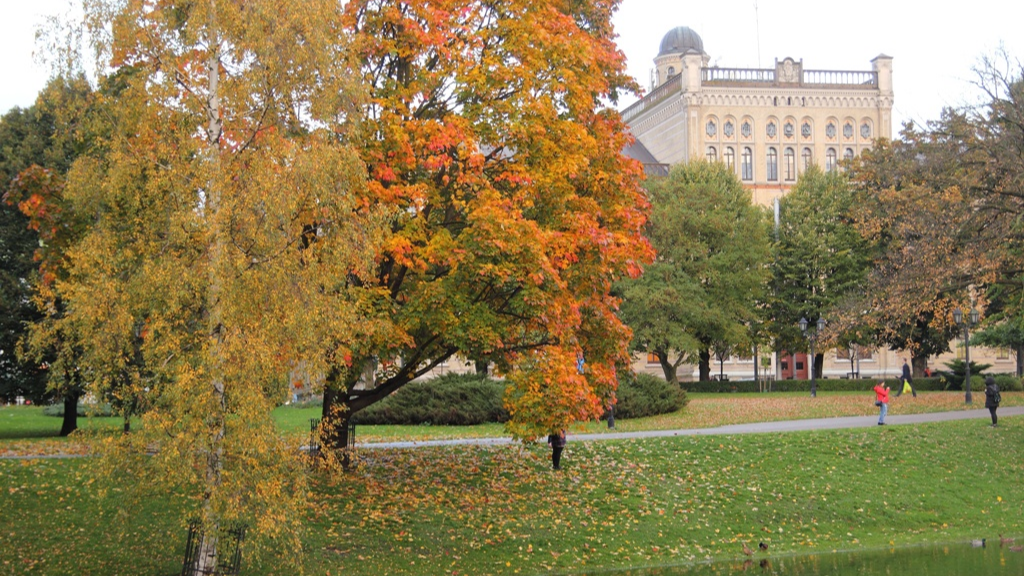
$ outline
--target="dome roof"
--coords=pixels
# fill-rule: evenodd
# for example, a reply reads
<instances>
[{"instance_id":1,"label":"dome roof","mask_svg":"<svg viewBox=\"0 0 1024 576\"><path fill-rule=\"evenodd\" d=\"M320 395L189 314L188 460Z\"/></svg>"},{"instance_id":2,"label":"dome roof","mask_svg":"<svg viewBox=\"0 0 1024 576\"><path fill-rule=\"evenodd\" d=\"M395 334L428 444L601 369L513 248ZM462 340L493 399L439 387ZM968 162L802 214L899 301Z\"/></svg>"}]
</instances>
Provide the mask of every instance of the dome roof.
<instances>
[{"instance_id":1,"label":"dome roof","mask_svg":"<svg viewBox=\"0 0 1024 576\"><path fill-rule=\"evenodd\" d=\"M703 42L700 36L694 31L688 27L680 26L669 31L662 39L658 56L686 53L692 51L703 54L704 53Z\"/></svg>"}]
</instances>

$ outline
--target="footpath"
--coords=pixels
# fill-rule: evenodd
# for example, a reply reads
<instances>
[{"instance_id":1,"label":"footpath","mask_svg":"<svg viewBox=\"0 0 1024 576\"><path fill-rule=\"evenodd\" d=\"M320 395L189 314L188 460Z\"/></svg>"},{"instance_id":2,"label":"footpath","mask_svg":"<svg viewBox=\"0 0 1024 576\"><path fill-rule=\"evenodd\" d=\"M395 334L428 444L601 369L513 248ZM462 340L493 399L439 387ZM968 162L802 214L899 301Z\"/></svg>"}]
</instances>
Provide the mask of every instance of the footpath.
<instances>
[{"instance_id":1,"label":"footpath","mask_svg":"<svg viewBox=\"0 0 1024 576\"><path fill-rule=\"evenodd\" d=\"M567 441L592 441L706 435L724 435L822 430L873 427L877 426L877 415L864 416L777 421L730 425L709 428L596 433L567 435ZM415 448L431 446L480 445L500 445L514 442L510 437L479 438L371 443L359 443L356 448L363 449ZM886 426L973 419L989 420L990 415L987 409L954 411L905 415L887 415ZM1024 415L1024 406L999 408L998 417Z\"/></svg>"},{"instance_id":2,"label":"footpath","mask_svg":"<svg viewBox=\"0 0 1024 576\"><path fill-rule=\"evenodd\" d=\"M864 416L777 421L730 425L708 428L596 433L586 434L568 434L567 441L574 442L651 438L677 436L722 435L768 433L873 427L877 426L877 415ZM407 441L356 444L358 449L410 449L434 446L480 445L504 445L516 442L508 437L489 437L442 440ZM989 421L990 415L986 409L967 410L905 415L888 415L885 422L887 426L973 419ZM49 459L88 457L90 455L58 454L54 455L30 455L0 456L0 459ZM1024 406L999 408L998 415L1004 417L1024 415Z\"/></svg>"}]
</instances>

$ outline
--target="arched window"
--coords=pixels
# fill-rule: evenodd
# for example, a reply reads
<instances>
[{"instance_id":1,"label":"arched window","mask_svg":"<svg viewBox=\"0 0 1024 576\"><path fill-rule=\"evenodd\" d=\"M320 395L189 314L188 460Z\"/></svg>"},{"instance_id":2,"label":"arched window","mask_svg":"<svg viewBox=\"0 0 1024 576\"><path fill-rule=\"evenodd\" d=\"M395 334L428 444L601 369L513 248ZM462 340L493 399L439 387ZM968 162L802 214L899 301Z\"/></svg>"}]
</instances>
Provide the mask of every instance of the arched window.
<instances>
[{"instance_id":1,"label":"arched window","mask_svg":"<svg viewBox=\"0 0 1024 576\"><path fill-rule=\"evenodd\" d=\"M844 152L843 159L849 161L847 160L852 160L854 156L854 152L852 148L846 148Z\"/></svg>"},{"instance_id":2,"label":"arched window","mask_svg":"<svg viewBox=\"0 0 1024 576\"><path fill-rule=\"evenodd\" d=\"M773 146L767 149L766 161L767 181L778 181L778 156L777 151Z\"/></svg>"},{"instance_id":3,"label":"arched window","mask_svg":"<svg viewBox=\"0 0 1024 576\"><path fill-rule=\"evenodd\" d=\"M786 181L791 181L795 180L796 174L795 152L793 148L786 148L784 152L784 177Z\"/></svg>"},{"instance_id":4,"label":"arched window","mask_svg":"<svg viewBox=\"0 0 1024 576\"><path fill-rule=\"evenodd\" d=\"M809 147L805 147L802 151L802 170L806 171L811 165L813 161L813 157L811 149Z\"/></svg>"},{"instance_id":5,"label":"arched window","mask_svg":"<svg viewBox=\"0 0 1024 576\"><path fill-rule=\"evenodd\" d=\"M723 159L726 165L731 171L735 171L735 153L733 148L731 146L724 148L723 155Z\"/></svg>"},{"instance_id":6,"label":"arched window","mask_svg":"<svg viewBox=\"0 0 1024 576\"><path fill-rule=\"evenodd\" d=\"M670 78L675 75L675 68L670 66L668 69L668 73L667 74L669 78Z\"/></svg>"},{"instance_id":7,"label":"arched window","mask_svg":"<svg viewBox=\"0 0 1024 576\"><path fill-rule=\"evenodd\" d=\"M829 147L826 152L826 158L825 169L828 173L836 169L837 156L836 149Z\"/></svg>"},{"instance_id":8,"label":"arched window","mask_svg":"<svg viewBox=\"0 0 1024 576\"><path fill-rule=\"evenodd\" d=\"M742 153L741 178L745 181L753 181L753 155L750 147L744 147Z\"/></svg>"},{"instance_id":9,"label":"arched window","mask_svg":"<svg viewBox=\"0 0 1024 576\"><path fill-rule=\"evenodd\" d=\"M712 146L708 146L706 153L707 160L710 162L715 162L718 160L716 147Z\"/></svg>"}]
</instances>

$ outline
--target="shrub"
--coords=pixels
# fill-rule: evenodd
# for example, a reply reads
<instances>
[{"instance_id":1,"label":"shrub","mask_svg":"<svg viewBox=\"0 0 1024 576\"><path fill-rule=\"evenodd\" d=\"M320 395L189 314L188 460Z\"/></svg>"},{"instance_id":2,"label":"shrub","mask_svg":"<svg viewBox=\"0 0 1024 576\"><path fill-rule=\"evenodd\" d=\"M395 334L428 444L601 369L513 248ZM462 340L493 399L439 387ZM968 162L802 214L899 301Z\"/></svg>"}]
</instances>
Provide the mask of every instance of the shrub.
<instances>
[{"instance_id":1,"label":"shrub","mask_svg":"<svg viewBox=\"0 0 1024 576\"><path fill-rule=\"evenodd\" d=\"M92 416L109 417L114 415L110 404L87 404L80 401L77 405L77 416ZM60 417L64 416L64 403L56 403L44 407L43 414L49 416Z\"/></svg>"},{"instance_id":2,"label":"shrub","mask_svg":"<svg viewBox=\"0 0 1024 576\"><path fill-rule=\"evenodd\" d=\"M894 391L903 384L900 378L866 378L864 379L817 379L817 391L846 391L851 392L871 390L879 382L886 382ZM687 382L681 384L688 392L714 393L735 392L759 392L758 381L708 381L706 382ZM773 381L770 386L770 392L809 392L811 385L809 380L786 379ZM944 377L932 377L928 378L914 378L913 385L918 392L925 391L939 391L948 389L949 384Z\"/></svg>"},{"instance_id":3,"label":"shrub","mask_svg":"<svg viewBox=\"0 0 1024 576\"><path fill-rule=\"evenodd\" d=\"M1024 386L1022 384L1021 379L1009 374L1000 374L994 376L998 388L1002 391L1020 391L1024 390Z\"/></svg>"},{"instance_id":4,"label":"shrub","mask_svg":"<svg viewBox=\"0 0 1024 576\"><path fill-rule=\"evenodd\" d=\"M645 417L674 412L684 407L688 402L685 390L678 386L669 383L663 379L649 373L620 375L615 416L623 419Z\"/></svg>"},{"instance_id":5,"label":"shrub","mask_svg":"<svg viewBox=\"0 0 1024 576\"><path fill-rule=\"evenodd\" d=\"M503 406L502 400L506 384L483 375L469 374L447 374L440 377L408 384L383 400L355 414L352 420L358 424L395 424L470 425L491 422L505 422L510 418Z\"/></svg>"}]
</instances>

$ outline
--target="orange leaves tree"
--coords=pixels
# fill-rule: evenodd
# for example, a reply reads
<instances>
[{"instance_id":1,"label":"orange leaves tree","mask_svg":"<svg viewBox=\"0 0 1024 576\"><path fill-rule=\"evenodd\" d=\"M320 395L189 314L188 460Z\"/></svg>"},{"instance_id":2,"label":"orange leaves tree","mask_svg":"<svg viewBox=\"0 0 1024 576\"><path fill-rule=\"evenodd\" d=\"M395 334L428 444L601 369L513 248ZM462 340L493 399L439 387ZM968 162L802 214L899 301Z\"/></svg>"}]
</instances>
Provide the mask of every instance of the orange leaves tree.
<instances>
[{"instance_id":1,"label":"orange leaves tree","mask_svg":"<svg viewBox=\"0 0 1024 576\"><path fill-rule=\"evenodd\" d=\"M218 565L218 529L231 520L248 522L255 545L296 527L304 488L298 454L283 443L269 412L286 397L289 371L300 367L315 373L327 370L319 337L326 331L343 340L355 331L358 298L348 298L348 286L369 273L374 250L384 232L372 207L360 209L365 171L340 128L356 99L347 62L340 6L332 0L179 1L129 0L85 3L85 20L98 49L102 85L109 85L97 107L103 122L102 138L71 167L63 195L77 214L89 214L90 229L68 251L68 275L57 284L68 305L68 321L86 352L85 366L114 370L138 356L147 370L128 379L133 390L147 395L150 406L138 432L108 441L114 476L130 473L138 489L179 489L190 498L189 513L201 516L205 533L192 571L209 574ZM99 378L91 384L101 393L111 383ZM274 538L297 548L298 539Z\"/></svg>"},{"instance_id":2,"label":"orange leaves tree","mask_svg":"<svg viewBox=\"0 0 1024 576\"><path fill-rule=\"evenodd\" d=\"M615 367L627 362L628 329L615 316L617 302L609 293L613 280L638 273L651 252L641 233L646 214L639 166L619 153L628 139L619 116L604 104L634 85L624 73L624 58L614 45L610 19L617 1L409 1L357 0L346 4L346 25L354 34L353 48L369 95L355 140L370 180L361 201L364 206L395 208L389 241L377 257L374 278L363 285L378 316L373 329L328 375L324 399L325 445L345 446L348 417L453 357L492 362L510 382L506 398L513 433L526 437L539 435L600 414L616 384ZM366 377L380 360L394 366ZM579 357L586 359L583 374L575 368Z\"/></svg>"}]
</instances>

